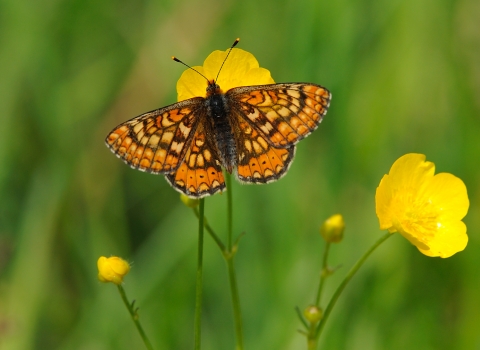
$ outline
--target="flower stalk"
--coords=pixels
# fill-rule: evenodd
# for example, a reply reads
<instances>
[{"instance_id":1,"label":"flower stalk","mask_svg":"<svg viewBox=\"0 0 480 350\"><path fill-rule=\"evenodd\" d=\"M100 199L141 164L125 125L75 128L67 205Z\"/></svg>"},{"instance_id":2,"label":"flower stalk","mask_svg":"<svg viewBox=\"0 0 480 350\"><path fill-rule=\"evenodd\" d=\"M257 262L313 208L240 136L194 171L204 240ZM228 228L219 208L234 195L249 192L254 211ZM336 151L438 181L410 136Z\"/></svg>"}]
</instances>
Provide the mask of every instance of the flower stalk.
<instances>
[{"instance_id":1,"label":"flower stalk","mask_svg":"<svg viewBox=\"0 0 480 350\"><path fill-rule=\"evenodd\" d=\"M148 350L153 350L151 343L148 338L141 325L139 320L138 309L138 307L136 310L134 306L135 302L134 300L131 304L128 300L124 289L121 284L118 284L117 286L121 297L130 314L133 321L145 345Z\"/></svg>"},{"instance_id":2,"label":"flower stalk","mask_svg":"<svg viewBox=\"0 0 480 350\"><path fill-rule=\"evenodd\" d=\"M233 225L233 206L232 195L231 176L229 173L225 173L225 177L228 189L227 194L227 220L228 236L227 240L228 244L228 250L224 251L223 255L226 261L227 265L231 294L236 336L236 349L239 350L243 349L243 327L240 304L236 274L233 260L237 250L237 244L232 245Z\"/></svg>"},{"instance_id":3,"label":"flower stalk","mask_svg":"<svg viewBox=\"0 0 480 350\"><path fill-rule=\"evenodd\" d=\"M194 326L195 349L198 350L201 348L201 320L202 302L203 280L203 252L204 230L204 213L205 201L202 197L199 204L199 219L198 238L197 261L196 289L195 317Z\"/></svg>"},{"instance_id":4,"label":"flower stalk","mask_svg":"<svg viewBox=\"0 0 480 350\"><path fill-rule=\"evenodd\" d=\"M316 296L315 303L316 306L320 306L321 296L326 278L330 275L328 264L328 260L329 252L331 244L330 242L326 242L324 254L323 259L321 274L319 285Z\"/></svg>"},{"instance_id":5,"label":"flower stalk","mask_svg":"<svg viewBox=\"0 0 480 350\"><path fill-rule=\"evenodd\" d=\"M343 281L339 286L332 297L327 307L324 312L323 316L316 330L315 338L317 342L332 310L341 294L349 282L373 251L393 234L387 233L377 240L370 248L355 264L348 273Z\"/></svg>"},{"instance_id":6,"label":"flower stalk","mask_svg":"<svg viewBox=\"0 0 480 350\"><path fill-rule=\"evenodd\" d=\"M244 348L243 339L243 328L238 287L234 263L234 258L237 251L239 237L234 243L233 238L233 206L231 180L231 175L226 172L225 178L229 191L227 191L227 244L225 245L206 220L202 206L203 199L200 200L200 211L195 206L191 206L196 216L199 220L199 238L200 236L200 225L206 229L219 248L226 263L232 302L235 329L236 343L236 349L241 350ZM200 332L198 328L200 323L200 310L196 308L195 329L195 338L200 337ZM201 302L198 298L201 293L198 289L201 284L201 271L197 269L197 308L200 308ZM198 263L200 267L200 247L199 250L199 259ZM188 206L183 199L181 200Z\"/></svg>"}]
</instances>

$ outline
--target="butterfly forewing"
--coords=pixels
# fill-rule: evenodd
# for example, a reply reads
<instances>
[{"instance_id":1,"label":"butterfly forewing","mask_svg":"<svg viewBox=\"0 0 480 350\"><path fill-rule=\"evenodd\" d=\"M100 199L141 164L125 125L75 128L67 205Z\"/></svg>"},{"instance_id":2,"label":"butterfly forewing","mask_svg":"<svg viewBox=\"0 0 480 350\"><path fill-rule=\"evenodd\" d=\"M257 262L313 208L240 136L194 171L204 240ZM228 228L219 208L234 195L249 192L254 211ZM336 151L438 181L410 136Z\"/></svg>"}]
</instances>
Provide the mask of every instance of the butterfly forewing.
<instances>
[{"instance_id":1,"label":"butterfly forewing","mask_svg":"<svg viewBox=\"0 0 480 350\"><path fill-rule=\"evenodd\" d=\"M235 102L234 107L239 109L251 124L255 128L275 147L287 147L298 142L315 130L326 113L332 96L328 90L319 85L308 83L282 83L268 85L241 87L229 90L225 95Z\"/></svg>"},{"instance_id":2,"label":"butterfly forewing","mask_svg":"<svg viewBox=\"0 0 480 350\"><path fill-rule=\"evenodd\" d=\"M111 131L106 140L107 146L120 158L133 168L153 173L170 173L179 167L192 140L194 132L199 120L197 115L204 113L204 98L195 98L184 101L153 111L146 113L121 124Z\"/></svg>"}]
</instances>

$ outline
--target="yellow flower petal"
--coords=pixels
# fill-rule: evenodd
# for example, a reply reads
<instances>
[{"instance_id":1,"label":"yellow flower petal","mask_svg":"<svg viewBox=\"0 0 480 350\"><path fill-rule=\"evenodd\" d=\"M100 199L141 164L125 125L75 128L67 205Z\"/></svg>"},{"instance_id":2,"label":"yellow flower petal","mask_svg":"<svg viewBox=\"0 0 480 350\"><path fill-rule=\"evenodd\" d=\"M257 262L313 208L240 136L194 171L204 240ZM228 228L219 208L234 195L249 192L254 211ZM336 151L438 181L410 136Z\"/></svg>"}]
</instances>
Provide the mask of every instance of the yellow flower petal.
<instances>
[{"instance_id":1,"label":"yellow flower petal","mask_svg":"<svg viewBox=\"0 0 480 350\"><path fill-rule=\"evenodd\" d=\"M426 194L431 198L432 202L441 203L439 210L441 210L443 216L453 219L460 220L467 215L469 204L467 190L462 180L449 173L440 173L435 175L429 185L425 190Z\"/></svg>"},{"instance_id":2,"label":"yellow flower petal","mask_svg":"<svg viewBox=\"0 0 480 350\"><path fill-rule=\"evenodd\" d=\"M391 180L395 186L395 188L402 188L408 187L417 188L434 175L435 167L433 163L425 161L426 157L422 154L408 154L401 157L393 164L389 173Z\"/></svg>"},{"instance_id":3,"label":"yellow flower petal","mask_svg":"<svg viewBox=\"0 0 480 350\"><path fill-rule=\"evenodd\" d=\"M435 167L433 163L425 161L425 156L420 154L408 154L399 158L393 165L388 175L383 177L376 191L376 210L381 229L387 229L390 233L399 232L420 250L424 255L433 256L448 257L465 248L468 240L465 225L460 220L467 214L469 203L466 188L463 182L458 178L448 173L434 174Z\"/></svg>"},{"instance_id":4,"label":"yellow flower petal","mask_svg":"<svg viewBox=\"0 0 480 350\"><path fill-rule=\"evenodd\" d=\"M181 101L195 97L206 97L206 90L208 83L203 76L191 69L186 69L182 74L180 78L177 83L177 101ZM202 66L194 66L193 69L194 69L205 76L205 72Z\"/></svg>"},{"instance_id":5,"label":"yellow flower petal","mask_svg":"<svg viewBox=\"0 0 480 350\"><path fill-rule=\"evenodd\" d=\"M258 85L273 84L275 83L273 79L270 74L270 71L264 68L258 67L257 68L253 68L248 71L243 78L240 85L237 86L247 86ZM235 87L238 85L235 85L231 87Z\"/></svg>"},{"instance_id":6,"label":"yellow flower petal","mask_svg":"<svg viewBox=\"0 0 480 350\"><path fill-rule=\"evenodd\" d=\"M180 101L195 97L206 97L206 90L208 85L208 81L213 81L218 77L217 83L221 88L225 92L234 87L255 85L272 84L274 83L269 71L263 68L260 68L258 62L252 54L241 49L233 48L227 60L225 59L229 50L223 51L218 50L213 52L206 58L202 67L198 66L192 67L206 77L203 77L199 74L191 69L184 71L177 83L177 100ZM223 62L224 64L220 72L220 70Z\"/></svg>"},{"instance_id":7,"label":"yellow flower petal","mask_svg":"<svg viewBox=\"0 0 480 350\"><path fill-rule=\"evenodd\" d=\"M392 187L390 179L388 175L384 175L380 182L379 186L377 187L375 199L377 216L379 219L380 229L384 230L388 230L391 232L396 232L391 230L393 226L391 208L390 204L392 200L393 192L389 189Z\"/></svg>"},{"instance_id":8,"label":"yellow flower petal","mask_svg":"<svg viewBox=\"0 0 480 350\"><path fill-rule=\"evenodd\" d=\"M429 242L427 250L417 247L422 253L428 256L447 258L460 251L463 251L467 245L468 241L468 237L466 233L466 225L461 221L456 221L452 222L443 222L441 227L437 231L435 237Z\"/></svg>"},{"instance_id":9,"label":"yellow flower petal","mask_svg":"<svg viewBox=\"0 0 480 350\"><path fill-rule=\"evenodd\" d=\"M130 271L130 265L126 261L120 258L115 256L108 258L103 256L98 259L97 263L98 271L98 279L102 282L111 282L117 284L121 284L125 275Z\"/></svg>"}]
</instances>

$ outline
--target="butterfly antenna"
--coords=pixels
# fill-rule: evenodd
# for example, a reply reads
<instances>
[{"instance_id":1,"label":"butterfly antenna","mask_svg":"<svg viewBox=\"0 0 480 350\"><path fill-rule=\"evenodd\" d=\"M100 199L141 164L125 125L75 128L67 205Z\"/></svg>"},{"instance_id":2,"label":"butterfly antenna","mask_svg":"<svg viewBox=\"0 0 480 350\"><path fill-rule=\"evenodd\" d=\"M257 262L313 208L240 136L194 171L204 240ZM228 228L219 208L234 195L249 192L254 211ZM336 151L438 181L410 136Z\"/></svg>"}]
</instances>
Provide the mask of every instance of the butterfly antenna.
<instances>
[{"instance_id":1,"label":"butterfly antenna","mask_svg":"<svg viewBox=\"0 0 480 350\"><path fill-rule=\"evenodd\" d=\"M219 75L227 59L233 48L237 45L240 40L241 39L237 38L232 45L229 50L219 70L216 77L215 82L219 81L218 80Z\"/></svg>"},{"instance_id":2,"label":"butterfly antenna","mask_svg":"<svg viewBox=\"0 0 480 350\"><path fill-rule=\"evenodd\" d=\"M204 75L195 69L185 63L174 56L172 56L172 58L174 61L182 64L190 69L191 69L199 74L207 80L208 83L208 78Z\"/></svg>"}]
</instances>

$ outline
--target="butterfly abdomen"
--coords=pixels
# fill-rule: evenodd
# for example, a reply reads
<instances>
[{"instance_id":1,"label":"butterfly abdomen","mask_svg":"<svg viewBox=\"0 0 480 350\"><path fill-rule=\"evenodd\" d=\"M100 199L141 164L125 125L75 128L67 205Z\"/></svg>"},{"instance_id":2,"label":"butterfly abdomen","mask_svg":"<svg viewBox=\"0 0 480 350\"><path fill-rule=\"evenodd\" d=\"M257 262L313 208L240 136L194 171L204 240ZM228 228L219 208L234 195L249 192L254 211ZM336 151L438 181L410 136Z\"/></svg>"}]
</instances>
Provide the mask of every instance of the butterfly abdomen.
<instances>
[{"instance_id":1,"label":"butterfly abdomen","mask_svg":"<svg viewBox=\"0 0 480 350\"><path fill-rule=\"evenodd\" d=\"M209 96L207 100L208 101L209 115L213 120L213 125L216 144L220 154L219 155L223 165L230 174L236 165L236 147L231 125L228 116L229 112L225 97L223 94L214 94Z\"/></svg>"}]
</instances>

